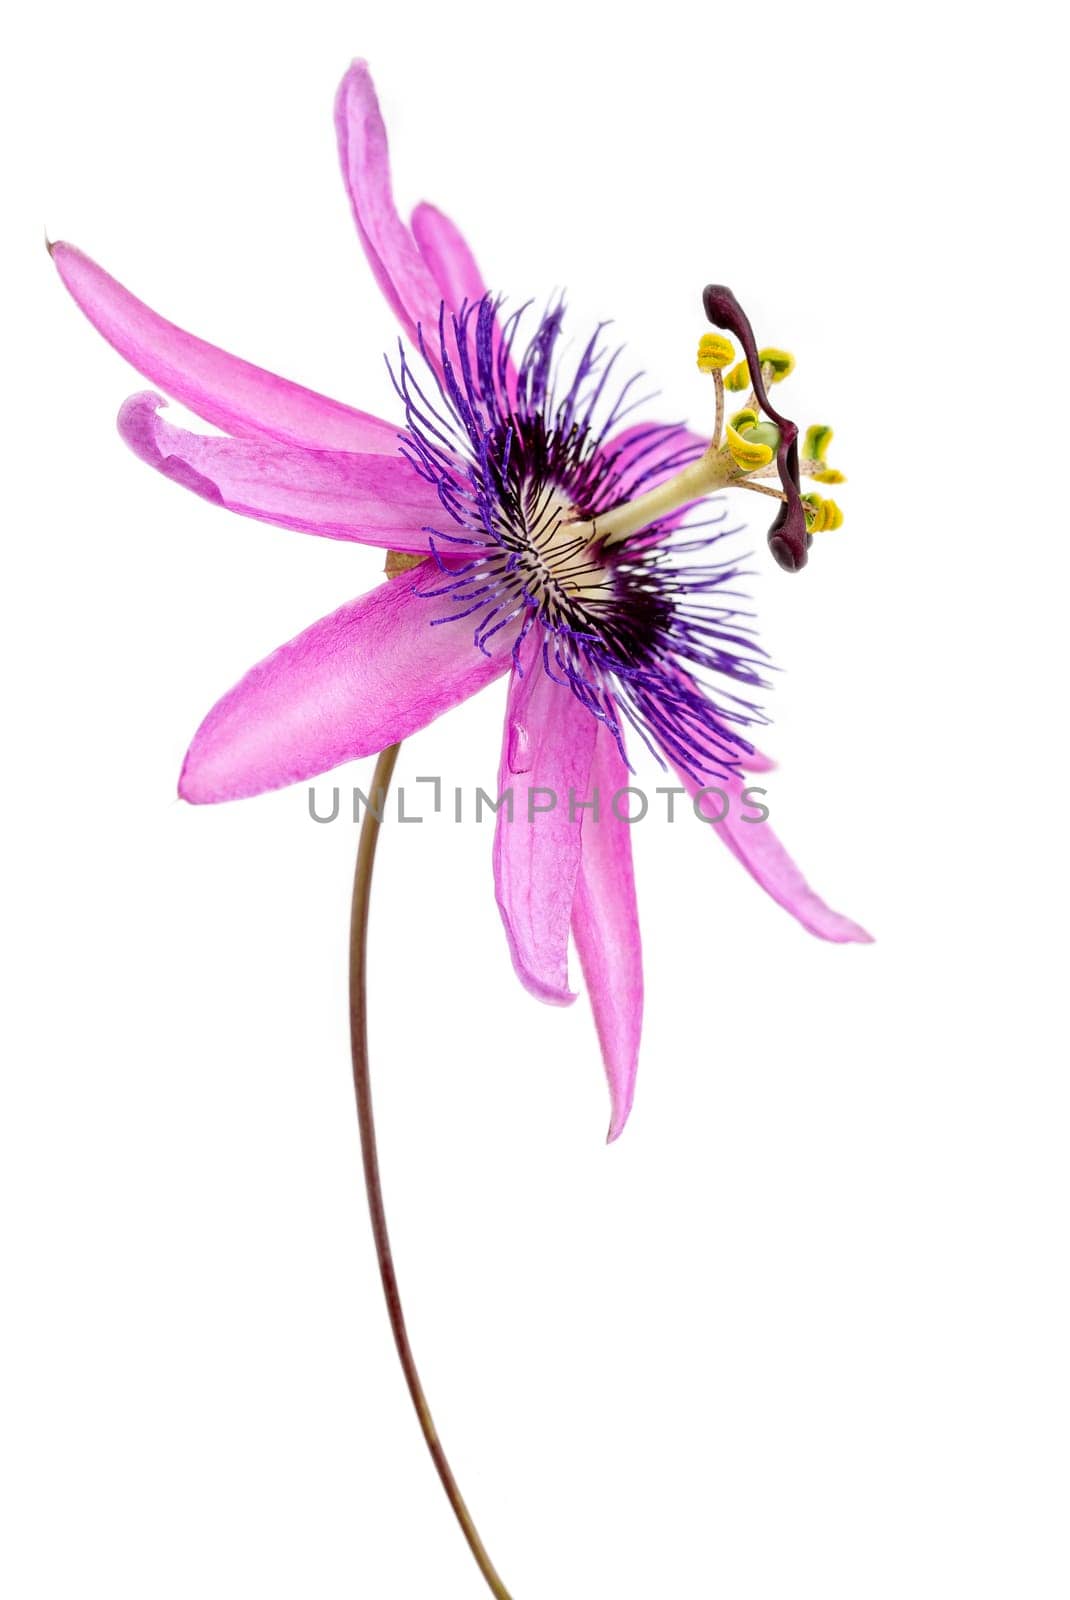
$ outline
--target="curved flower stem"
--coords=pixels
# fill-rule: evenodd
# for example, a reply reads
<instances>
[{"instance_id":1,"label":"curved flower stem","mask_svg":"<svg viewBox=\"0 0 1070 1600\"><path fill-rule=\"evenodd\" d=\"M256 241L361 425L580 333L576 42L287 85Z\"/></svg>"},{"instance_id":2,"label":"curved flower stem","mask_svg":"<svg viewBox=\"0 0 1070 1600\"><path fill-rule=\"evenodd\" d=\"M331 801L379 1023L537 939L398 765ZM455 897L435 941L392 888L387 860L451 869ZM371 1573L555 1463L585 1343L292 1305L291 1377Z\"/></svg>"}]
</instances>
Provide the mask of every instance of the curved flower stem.
<instances>
[{"instance_id":1,"label":"curved flower stem","mask_svg":"<svg viewBox=\"0 0 1070 1600\"><path fill-rule=\"evenodd\" d=\"M360 833L353 888L350 932L349 999L353 1074L369 1214L386 1305L398 1355L421 1430L451 1506L480 1571L497 1600L512 1600L484 1547L446 1457L425 1396L408 1337L390 1243L381 1186L367 1044L366 953L371 880L380 823L400 744L395 744L379 754Z\"/></svg>"}]
</instances>

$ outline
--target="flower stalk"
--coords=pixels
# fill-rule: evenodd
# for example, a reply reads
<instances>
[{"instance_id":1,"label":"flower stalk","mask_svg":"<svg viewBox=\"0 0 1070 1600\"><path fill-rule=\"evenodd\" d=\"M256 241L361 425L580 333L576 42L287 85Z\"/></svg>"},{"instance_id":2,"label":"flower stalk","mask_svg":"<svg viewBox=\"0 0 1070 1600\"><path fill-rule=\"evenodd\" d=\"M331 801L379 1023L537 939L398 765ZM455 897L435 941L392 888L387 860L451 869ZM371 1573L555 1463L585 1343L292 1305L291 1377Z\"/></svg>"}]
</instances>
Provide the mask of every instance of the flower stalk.
<instances>
[{"instance_id":1,"label":"flower stalk","mask_svg":"<svg viewBox=\"0 0 1070 1600\"><path fill-rule=\"evenodd\" d=\"M349 1004L353 1076L369 1215L386 1307L399 1359L419 1425L448 1500L483 1577L496 1600L512 1600L509 1593L485 1549L442 1446L421 1381L409 1339L391 1247L382 1191L370 1074L367 1033L367 939L373 866L384 807L401 742L384 749L378 758L360 832L352 895L349 955Z\"/></svg>"}]
</instances>

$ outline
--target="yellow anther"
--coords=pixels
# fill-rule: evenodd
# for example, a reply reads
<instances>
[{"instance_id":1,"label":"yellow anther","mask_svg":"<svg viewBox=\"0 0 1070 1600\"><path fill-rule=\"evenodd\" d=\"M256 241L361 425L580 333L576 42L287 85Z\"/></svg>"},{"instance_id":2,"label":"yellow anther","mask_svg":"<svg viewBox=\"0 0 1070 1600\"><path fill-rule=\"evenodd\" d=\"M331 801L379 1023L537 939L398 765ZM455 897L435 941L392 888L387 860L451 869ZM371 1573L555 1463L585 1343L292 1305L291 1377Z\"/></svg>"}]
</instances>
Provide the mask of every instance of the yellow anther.
<instances>
[{"instance_id":1,"label":"yellow anther","mask_svg":"<svg viewBox=\"0 0 1070 1600\"><path fill-rule=\"evenodd\" d=\"M753 409L743 408L728 419L730 425L740 433L744 433L747 429L752 428L758 423L758 415Z\"/></svg>"},{"instance_id":2,"label":"yellow anther","mask_svg":"<svg viewBox=\"0 0 1070 1600\"><path fill-rule=\"evenodd\" d=\"M736 464L745 472L752 472L768 464L773 458L773 451L769 445L744 438L730 423L726 429L728 450Z\"/></svg>"},{"instance_id":3,"label":"yellow anther","mask_svg":"<svg viewBox=\"0 0 1070 1600\"><path fill-rule=\"evenodd\" d=\"M828 446L833 436L833 429L826 425L811 425L806 432L802 453L805 459L814 460L822 462L826 460Z\"/></svg>"},{"instance_id":4,"label":"yellow anther","mask_svg":"<svg viewBox=\"0 0 1070 1600\"><path fill-rule=\"evenodd\" d=\"M735 355L735 350L730 340L720 334L706 333L699 340L697 361L698 369L703 372L721 371L733 362Z\"/></svg>"},{"instance_id":5,"label":"yellow anther","mask_svg":"<svg viewBox=\"0 0 1070 1600\"><path fill-rule=\"evenodd\" d=\"M808 473L815 481L825 484L837 484L846 481L844 474L836 469L825 466L828 448L833 436L833 429L827 425L811 425L806 431L802 451L804 463L821 463L821 470Z\"/></svg>"},{"instance_id":6,"label":"yellow anther","mask_svg":"<svg viewBox=\"0 0 1070 1600\"><path fill-rule=\"evenodd\" d=\"M741 392L749 386L749 370L746 361L741 361L725 375L725 386L727 390L734 392Z\"/></svg>"},{"instance_id":7,"label":"yellow anther","mask_svg":"<svg viewBox=\"0 0 1070 1600\"><path fill-rule=\"evenodd\" d=\"M795 357L788 352L774 347L767 347L759 350L759 359L763 368L768 367L772 369L768 380L774 384L778 383L788 376L795 368Z\"/></svg>"},{"instance_id":8,"label":"yellow anther","mask_svg":"<svg viewBox=\"0 0 1070 1600\"><path fill-rule=\"evenodd\" d=\"M807 524L807 532L812 533L823 532L839 528L843 522L843 513L835 501L823 498L815 493L802 496Z\"/></svg>"},{"instance_id":9,"label":"yellow anther","mask_svg":"<svg viewBox=\"0 0 1070 1600\"><path fill-rule=\"evenodd\" d=\"M822 530L824 515L824 502L820 496L815 493L809 493L801 497L808 532L813 533Z\"/></svg>"}]
</instances>

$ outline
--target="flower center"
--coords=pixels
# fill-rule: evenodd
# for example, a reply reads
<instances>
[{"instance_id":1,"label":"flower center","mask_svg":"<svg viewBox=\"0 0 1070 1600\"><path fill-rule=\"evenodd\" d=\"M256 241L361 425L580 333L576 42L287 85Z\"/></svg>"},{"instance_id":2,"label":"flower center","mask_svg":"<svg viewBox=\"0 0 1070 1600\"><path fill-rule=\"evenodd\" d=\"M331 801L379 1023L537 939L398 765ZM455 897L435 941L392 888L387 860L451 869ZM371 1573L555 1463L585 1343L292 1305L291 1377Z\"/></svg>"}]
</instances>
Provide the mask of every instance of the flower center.
<instances>
[{"instance_id":1,"label":"flower center","mask_svg":"<svg viewBox=\"0 0 1070 1600\"><path fill-rule=\"evenodd\" d=\"M696 775L733 771L747 743L740 729L766 718L751 696L769 685L738 568L721 543L731 531L722 503L695 520L696 507L721 488L744 488L778 501L769 545L781 565L802 566L809 536L842 520L835 503L799 493L800 471L825 484L842 480L824 461L831 430L810 428L799 461L798 430L769 403L768 387L788 376L795 363L783 350L756 348L749 324L728 291L712 288L705 297L709 319L736 332L747 358L726 372L736 355L730 339L708 332L699 343L698 369L712 375L715 401L712 435L706 446L680 425L635 423L649 399L613 377L617 356L601 347L601 326L567 367L557 357L564 307L551 304L525 347L515 337L524 308L507 317L489 295L449 319L441 308L437 344L420 330L424 371L415 368L401 347L394 379L407 419L400 449L418 475L436 488L444 514L428 529L431 560L415 591L433 606L429 626L467 626L475 648L491 655L507 639L518 670L525 642L536 629L542 670L572 693L611 731L622 753L625 724L657 755ZM751 385L743 406L725 417L726 392L742 394Z\"/></svg>"},{"instance_id":2,"label":"flower center","mask_svg":"<svg viewBox=\"0 0 1070 1600\"><path fill-rule=\"evenodd\" d=\"M600 558L588 524L578 520L570 499L557 486L530 484L523 526L507 525L500 528L503 549L508 552L506 564L518 595L538 609L541 619L552 628L561 625L572 627L592 622L598 610L613 601L614 587L611 572Z\"/></svg>"}]
</instances>

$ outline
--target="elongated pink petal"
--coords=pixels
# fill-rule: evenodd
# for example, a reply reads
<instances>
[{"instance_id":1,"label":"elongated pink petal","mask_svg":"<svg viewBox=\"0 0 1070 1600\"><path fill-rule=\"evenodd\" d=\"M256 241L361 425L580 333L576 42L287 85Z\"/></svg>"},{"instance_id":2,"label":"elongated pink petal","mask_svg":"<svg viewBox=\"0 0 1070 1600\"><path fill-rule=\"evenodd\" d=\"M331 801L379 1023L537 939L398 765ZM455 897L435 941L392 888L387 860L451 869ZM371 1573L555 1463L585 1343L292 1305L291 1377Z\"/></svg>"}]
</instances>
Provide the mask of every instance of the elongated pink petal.
<instances>
[{"instance_id":1,"label":"elongated pink petal","mask_svg":"<svg viewBox=\"0 0 1070 1600\"><path fill-rule=\"evenodd\" d=\"M387 135L369 70L365 61L355 61L341 82L335 102L335 122L341 166L359 236L381 289L413 341L417 324L422 324L429 341L436 341L440 304L444 298L412 235L398 215L392 191Z\"/></svg>"},{"instance_id":2,"label":"elongated pink petal","mask_svg":"<svg viewBox=\"0 0 1070 1600\"><path fill-rule=\"evenodd\" d=\"M720 794L713 792L698 800L699 809L711 822L713 829L760 886L815 936L837 943L870 943L873 937L856 923L830 908L810 887L767 821L747 821L746 816L755 816L755 805L743 801L742 790L747 786L738 778L715 780L711 788L723 791L729 801L725 821L713 821L727 808ZM701 786L678 768L679 779L693 799L701 794Z\"/></svg>"},{"instance_id":3,"label":"elongated pink petal","mask_svg":"<svg viewBox=\"0 0 1070 1600\"><path fill-rule=\"evenodd\" d=\"M610 1143L622 1133L633 1103L643 1012L643 979L641 945L629 824L620 820L613 808L613 797L630 784L630 775L609 729L598 724L589 788L600 799L597 819L592 811L583 814L581 859L572 910L572 929L600 1040L611 1099Z\"/></svg>"},{"instance_id":4,"label":"elongated pink petal","mask_svg":"<svg viewBox=\"0 0 1070 1600\"><path fill-rule=\"evenodd\" d=\"M440 293L449 311L458 313L463 305L473 306L486 295L487 289L481 272L465 239L450 218L429 203L422 203L412 214L412 230L422 256L434 276ZM515 405L517 377L514 361L507 355L504 365L504 386L507 399ZM495 366L500 359L501 339L500 322L496 321L494 333ZM472 333L469 329L469 351L471 355Z\"/></svg>"},{"instance_id":5,"label":"elongated pink petal","mask_svg":"<svg viewBox=\"0 0 1070 1600\"><path fill-rule=\"evenodd\" d=\"M435 280L440 295L450 311L457 312L464 303L475 304L487 293L481 272L465 239L451 219L433 205L425 202L415 208L411 221L412 233L422 257Z\"/></svg>"},{"instance_id":6,"label":"elongated pink petal","mask_svg":"<svg viewBox=\"0 0 1070 1600\"><path fill-rule=\"evenodd\" d=\"M120 435L143 461L201 496L242 515L331 538L350 540L425 555L430 548L424 527L448 520L435 492L403 457L303 450L267 442L202 436L177 427L159 417L160 396L150 392L133 396L122 406L118 421Z\"/></svg>"},{"instance_id":7,"label":"elongated pink petal","mask_svg":"<svg viewBox=\"0 0 1070 1600\"><path fill-rule=\"evenodd\" d=\"M567 1004L576 998L568 986L568 939L574 891L580 862L582 811L570 817L571 799L586 799L597 721L569 689L549 677L542 665L542 629L534 628L520 651L521 675L515 673L510 685L499 779L499 796L513 792L512 818L504 804L498 812L494 849L496 893L516 972L529 991L549 1003Z\"/></svg>"},{"instance_id":8,"label":"elongated pink petal","mask_svg":"<svg viewBox=\"0 0 1070 1600\"><path fill-rule=\"evenodd\" d=\"M755 749L748 754L740 753L740 764L744 771L754 774L764 774L778 769L776 760L767 756L759 750Z\"/></svg>"},{"instance_id":9,"label":"elongated pink petal","mask_svg":"<svg viewBox=\"0 0 1070 1600\"><path fill-rule=\"evenodd\" d=\"M270 439L297 446L390 454L398 447L396 426L308 390L227 353L164 320L75 247L58 242L50 246L52 257L69 292L94 326L133 367L208 422L234 435Z\"/></svg>"},{"instance_id":10,"label":"elongated pink petal","mask_svg":"<svg viewBox=\"0 0 1070 1600\"><path fill-rule=\"evenodd\" d=\"M211 711L199 729L188 752L179 783L179 795L193 803L212 803L246 797L311 778L354 758L374 753L416 731L505 672L511 663L511 639L505 630L496 640L498 648L490 658L475 647L470 627L453 620L434 626L441 605L415 592L422 585L432 587L439 572L430 562L388 582L318 622L252 669Z\"/></svg>"}]
</instances>

